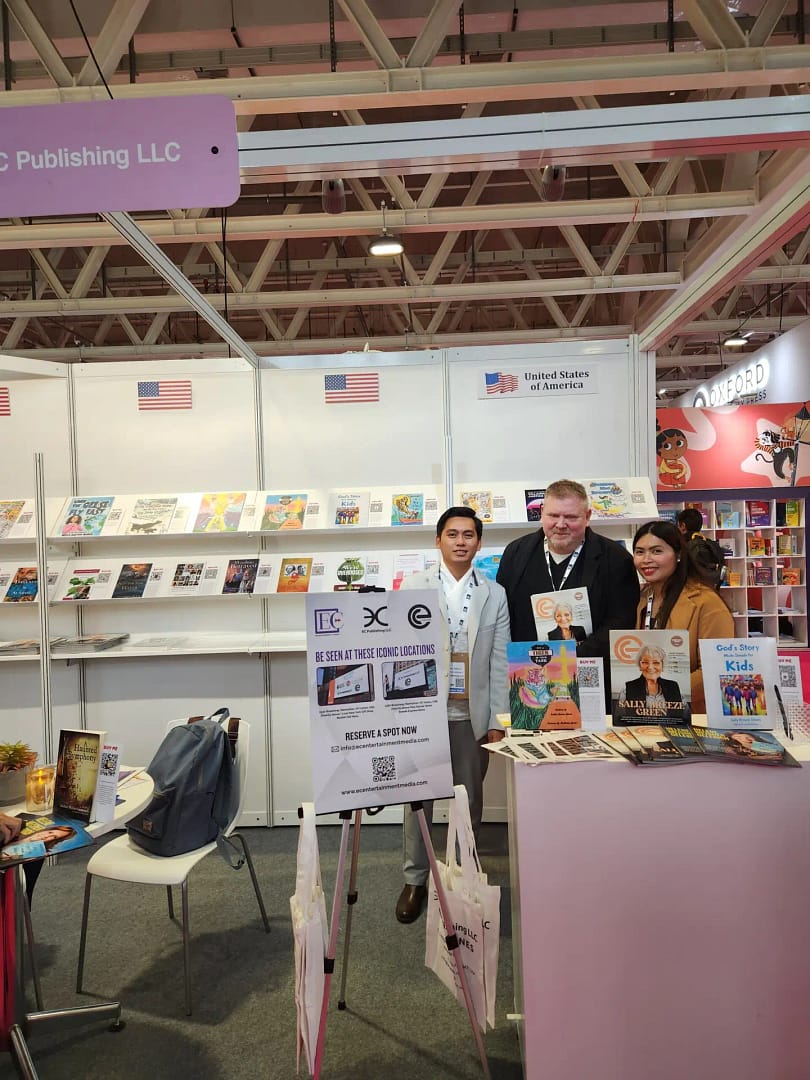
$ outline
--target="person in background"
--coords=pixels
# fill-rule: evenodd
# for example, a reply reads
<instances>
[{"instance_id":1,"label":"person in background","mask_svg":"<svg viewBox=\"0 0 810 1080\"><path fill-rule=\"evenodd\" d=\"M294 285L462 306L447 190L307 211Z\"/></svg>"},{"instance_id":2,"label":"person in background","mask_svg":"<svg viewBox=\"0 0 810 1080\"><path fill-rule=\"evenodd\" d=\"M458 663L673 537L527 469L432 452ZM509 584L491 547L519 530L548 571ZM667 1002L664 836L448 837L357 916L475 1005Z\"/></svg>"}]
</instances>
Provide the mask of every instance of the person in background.
<instances>
[{"instance_id":1,"label":"person in background","mask_svg":"<svg viewBox=\"0 0 810 1080\"><path fill-rule=\"evenodd\" d=\"M725 579L725 554L720 544L715 540L705 537L702 532L704 522L701 512L693 507L688 507L677 514L676 523L702 579L717 590Z\"/></svg>"},{"instance_id":2,"label":"person in background","mask_svg":"<svg viewBox=\"0 0 810 1080\"><path fill-rule=\"evenodd\" d=\"M610 709L609 651L609 630L634 628L640 586L631 556L623 545L589 529L591 511L587 493L582 484L569 480L557 480L546 488L541 515L541 528L509 543L502 556L496 579L504 588L508 599L512 641L536 641L536 631L531 595L573 588L587 588L593 631L577 644L577 655L585 657L601 656L605 663L606 707Z\"/></svg>"},{"instance_id":3,"label":"person in background","mask_svg":"<svg viewBox=\"0 0 810 1080\"><path fill-rule=\"evenodd\" d=\"M506 645L509 639L509 617L506 597L501 587L473 569L473 560L481 545L483 524L470 507L458 506L447 508L437 522L435 543L442 556L437 569L406 577L402 590L436 588L444 624L444 648L437 660L441 685L448 694L447 704L453 784L464 784L468 794L473 831L477 834L483 812L483 782L490 754L481 745L484 741L498 741L505 735L497 720L497 713L509 713ZM426 901L429 863L416 816L406 804L404 811L404 886L396 905L396 919L403 924L417 920ZM432 820L433 802L422 803L428 825Z\"/></svg>"},{"instance_id":4,"label":"person in background","mask_svg":"<svg viewBox=\"0 0 810 1080\"><path fill-rule=\"evenodd\" d=\"M698 644L700 640L715 638L730 638L734 636L734 620L723 600L711 586L704 583L678 528L670 522L657 520L641 525L633 538L633 561L644 582L638 606L636 626L640 629L680 629L688 632L691 682L691 710L693 714L705 712L705 700Z\"/></svg>"}]
</instances>

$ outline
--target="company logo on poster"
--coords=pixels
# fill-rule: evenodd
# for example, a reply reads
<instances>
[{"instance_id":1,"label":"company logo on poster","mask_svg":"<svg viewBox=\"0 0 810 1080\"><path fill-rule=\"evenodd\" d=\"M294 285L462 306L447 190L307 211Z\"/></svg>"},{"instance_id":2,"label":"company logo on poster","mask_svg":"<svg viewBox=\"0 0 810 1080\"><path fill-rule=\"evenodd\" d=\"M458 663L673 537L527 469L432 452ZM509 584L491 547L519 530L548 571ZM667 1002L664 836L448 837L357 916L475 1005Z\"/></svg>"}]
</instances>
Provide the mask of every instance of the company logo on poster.
<instances>
[{"instance_id":1,"label":"company logo on poster","mask_svg":"<svg viewBox=\"0 0 810 1080\"><path fill-rule=\"evenodd\" d=\"M598 393L597 369L595 365L578 361L574 363L564 361L558 364L546 364L512 368L495 372L481 371L478 376L477 396L481 399L507 396L514 397L578 396Z\"/></svg>"},{"instance_id":2,"label":"company logo on poster","mask_svg":"<svg viewBox=\"0 0 810 1080\"><path fill-rule=\"evenodd\" d=\"M331 608L327 609L315 609L314 614L315 635L335 634L339 633L342 626L342 616L340 612L337 608Z\"/></svg>"}]
</instances>

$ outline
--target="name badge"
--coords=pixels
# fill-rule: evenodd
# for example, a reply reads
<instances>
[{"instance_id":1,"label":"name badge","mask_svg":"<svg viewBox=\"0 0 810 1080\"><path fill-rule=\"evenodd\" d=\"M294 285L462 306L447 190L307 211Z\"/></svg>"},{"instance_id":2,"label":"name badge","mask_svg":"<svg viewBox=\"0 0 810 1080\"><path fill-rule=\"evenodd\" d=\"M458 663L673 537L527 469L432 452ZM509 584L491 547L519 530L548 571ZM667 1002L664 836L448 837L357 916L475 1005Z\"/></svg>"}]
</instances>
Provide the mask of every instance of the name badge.
<instances>
[{"instance_id":1,"label":"name badge","mask_svg":"<svg viewBox=\"0 0 810 1080\"><path fill-rule=\"evenodd\" d=\"M449 696L456 700L468 700L469 670L469 654L452 652L450 662Z\"/></svg>"}]
</instances>

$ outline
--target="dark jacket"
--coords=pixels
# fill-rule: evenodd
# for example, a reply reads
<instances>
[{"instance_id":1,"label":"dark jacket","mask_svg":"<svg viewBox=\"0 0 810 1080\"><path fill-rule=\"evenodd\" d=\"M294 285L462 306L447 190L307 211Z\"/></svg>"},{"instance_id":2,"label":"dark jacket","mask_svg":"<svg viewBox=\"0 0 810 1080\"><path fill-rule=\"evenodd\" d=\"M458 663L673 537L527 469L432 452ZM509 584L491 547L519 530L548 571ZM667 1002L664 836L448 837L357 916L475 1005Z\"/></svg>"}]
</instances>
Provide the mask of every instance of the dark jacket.
<instances>
[{"instance_id":1,"label":"dark jacket","mask_svg":"<svg viewBox=\"0 0 810 1080\"><path fill-rule=\"evenodd\" d=\"M606 677L609 671L609 630L614 629L631 629L635 627L640 588L632 557L623 545L594 532L588 527L583 548L572 574L573 579L565 588L587 586L594 632L577 645L577 653L581 656L602 656L606 663ZM523 580L528 566L535 560L541 565L543 578L548 578L543 549L544 532L540 529L508 543L502 557L496 579L506 590L509 608L512 641L535 641L536 631L528 584ZM549 578L546 588L536 591L552 591L553 586Z\"/></svg>"},{"instance_id":2,"label":"dark jacket","mask_svg":"<svg viewBox=\"0 0 810 1080\"><path fill-rule=\"evenodd\" d=\"M577 625L572 625L570 628L573 638L577 642L584 641L586 635L584 627ZM557 627L549 631L547 636L548 640L564 640L562 630Z\"/></svg>"},{"instance_id":3,"label":"dark jacket","mask_svg":"<svg viewBox=\"0 0 810 1080\"><path fill-rule=\"evenodd\" d=\"M625 683L624 691L614 704L614 721L621 724L628 723L657 723L664 719L635 712L634 706L644 708L647 696L645 676L640 676ZM681 690L677 681L659 677L658 684L661 692L667 704L667 713L669 721L689 721L689 712L683 701Z\"/></svg>"}]
</instances>

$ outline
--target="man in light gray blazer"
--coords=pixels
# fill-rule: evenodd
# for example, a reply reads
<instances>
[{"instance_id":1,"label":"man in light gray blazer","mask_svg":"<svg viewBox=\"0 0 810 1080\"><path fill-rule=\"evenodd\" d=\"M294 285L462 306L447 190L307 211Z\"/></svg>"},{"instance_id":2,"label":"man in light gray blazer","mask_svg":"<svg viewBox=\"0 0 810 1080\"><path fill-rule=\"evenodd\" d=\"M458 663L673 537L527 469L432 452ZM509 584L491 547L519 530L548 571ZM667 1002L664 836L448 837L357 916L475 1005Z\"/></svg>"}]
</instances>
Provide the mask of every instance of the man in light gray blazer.
<instances>
[{"instance_id":1,"label":"man in light gray blazer","mask_svg":"<svg viewBox=\"0 0 810 1080\"><path fill-rule=\"evenodd\" d=\"M509 614L505 589L472 568L473 560L481 545L483 524L470 507L463 506L446 509L437 523L436 546L442 554L438 568L405 578L402 589L437 588L445 629L443 650L437 659L440 692L447 694L451 760L454 784L464 784L468 793L473 827L477 834L483 810L483 782L490 754L479 744L500 739L504 733L496 719L497 714L508 712L508 676L506 648L509 637ZM407 924L418 919L427 897L428 860L415 815L406 804L404 811L404 887L396 905L396 918ZM433 802L423 803L428 824L432 821Z\"/></svg>"}]
</instances>

